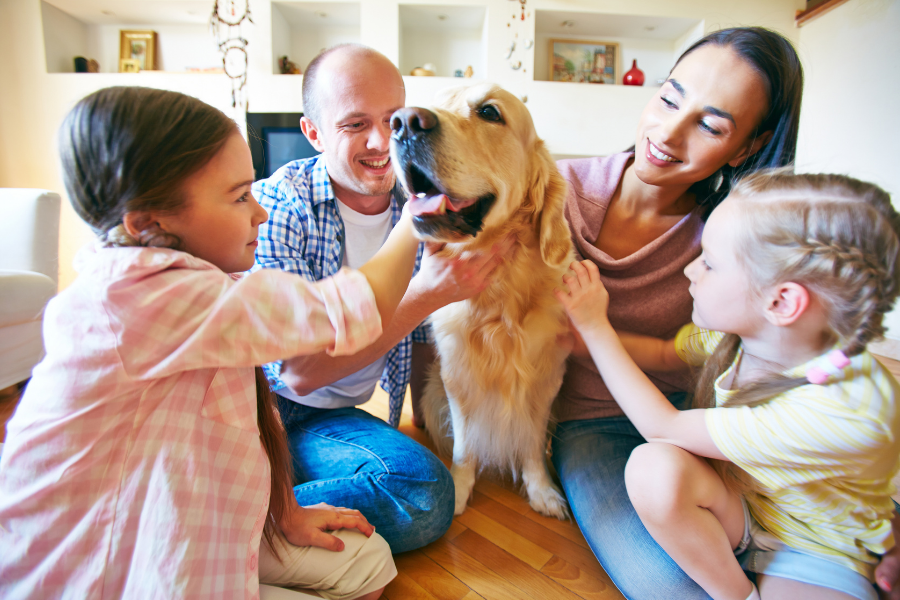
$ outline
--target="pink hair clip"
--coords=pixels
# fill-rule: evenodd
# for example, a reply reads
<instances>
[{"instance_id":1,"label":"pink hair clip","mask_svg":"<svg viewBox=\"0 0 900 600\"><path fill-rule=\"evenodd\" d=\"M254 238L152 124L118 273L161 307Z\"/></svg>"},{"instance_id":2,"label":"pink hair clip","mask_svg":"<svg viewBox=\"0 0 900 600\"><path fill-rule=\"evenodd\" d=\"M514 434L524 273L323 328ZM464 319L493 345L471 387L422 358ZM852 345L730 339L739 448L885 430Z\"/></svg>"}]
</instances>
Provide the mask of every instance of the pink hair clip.
<instances>
[{"instance_id":1,"label":"pink hair clip","mask_svg":"<svg viewBox=\"0 0 900 600\"><path fill-rule=\"evenodd\" d=\"M826 383L829 377L837 374L850 364L849 358L840 350L835 349L831 351L824 357L827 361L819 359L816 365L812 366L807 370L806 375L809 382L818 385Z\"/></svg>"}]
</instances>

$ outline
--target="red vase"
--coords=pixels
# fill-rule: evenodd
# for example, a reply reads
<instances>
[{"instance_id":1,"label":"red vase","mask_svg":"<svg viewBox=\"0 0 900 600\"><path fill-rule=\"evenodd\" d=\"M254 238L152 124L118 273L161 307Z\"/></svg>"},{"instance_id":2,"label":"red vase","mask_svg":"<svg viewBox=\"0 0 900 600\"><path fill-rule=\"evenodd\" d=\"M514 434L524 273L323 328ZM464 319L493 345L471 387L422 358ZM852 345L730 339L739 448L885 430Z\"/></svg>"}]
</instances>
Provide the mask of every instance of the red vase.
<instances>
[{"instance_id":1,"label":"red vase","mask_svg":"<svg viewBox=\"0 0 900 600\"><path fill-rule=\"evenodd\" d=\"M623 77L623 85L643 86L644 82L644 74L637 66L635 58L633 61L632 69L625 73Z\"/></svg>"}]
</instances>

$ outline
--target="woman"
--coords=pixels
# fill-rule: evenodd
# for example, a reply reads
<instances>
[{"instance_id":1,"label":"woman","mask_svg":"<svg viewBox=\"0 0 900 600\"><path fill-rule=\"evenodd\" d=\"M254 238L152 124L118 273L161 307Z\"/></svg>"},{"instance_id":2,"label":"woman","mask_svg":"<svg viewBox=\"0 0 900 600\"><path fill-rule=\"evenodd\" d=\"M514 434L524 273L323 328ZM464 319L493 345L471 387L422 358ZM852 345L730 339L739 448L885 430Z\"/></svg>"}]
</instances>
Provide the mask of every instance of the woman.
<instances>
[{"instance_id":1,"label":"woman","mask_svg":"<svg viewBox=\"0 0 900 600\"><path fill-rule=\"evenodd\" d=\"M679 58L668 79L642 113L633 151L606 157L560 161L559 168L570 184L566 212L579 257L596 263L610 295L609 319L618 330L669 339L691 319L692 301L682 269L700 254L700 237L705 218L728 191L732 179L761 168L788 165L794 160L802 91L802 68L792 45L779 34L760 28L738 28L714 32L694 44ZM648 534L629 501L624 484L624 467L633 449L645 441L619 409L588 356L577 351L571 357L555 409L559 422L553 441L553 460L575 517L596 556L625 596L637 600L652 598L706 598L705 592L685 575ZM647 373L674 405L684 408L689 400L690 372Z\"/></svg>"}]
</instances>

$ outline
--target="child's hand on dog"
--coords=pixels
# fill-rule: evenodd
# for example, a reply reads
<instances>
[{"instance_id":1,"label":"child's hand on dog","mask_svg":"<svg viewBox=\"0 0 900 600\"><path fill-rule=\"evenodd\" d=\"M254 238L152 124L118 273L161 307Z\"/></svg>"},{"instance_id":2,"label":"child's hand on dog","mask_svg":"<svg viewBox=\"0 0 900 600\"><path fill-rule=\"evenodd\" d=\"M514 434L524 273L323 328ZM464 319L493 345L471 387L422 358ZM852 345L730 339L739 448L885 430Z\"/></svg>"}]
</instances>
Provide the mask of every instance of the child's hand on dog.
<instances>
[{"instance_id":1,"label":"child's hand on dog","mask_svg":"<svg viewBox=\"0 0 900 600\"><path fill-rule=\"evenodd\" d=\"M609 294L601 282L597 266L589 260L574 262L570 265L570 272L563 277L563 282L568 290L556 290L555 294L563 305L573 325L583 337L589 336L591 332L611 328L607 314L609 302Z\"/></svg>"}]
</instances>

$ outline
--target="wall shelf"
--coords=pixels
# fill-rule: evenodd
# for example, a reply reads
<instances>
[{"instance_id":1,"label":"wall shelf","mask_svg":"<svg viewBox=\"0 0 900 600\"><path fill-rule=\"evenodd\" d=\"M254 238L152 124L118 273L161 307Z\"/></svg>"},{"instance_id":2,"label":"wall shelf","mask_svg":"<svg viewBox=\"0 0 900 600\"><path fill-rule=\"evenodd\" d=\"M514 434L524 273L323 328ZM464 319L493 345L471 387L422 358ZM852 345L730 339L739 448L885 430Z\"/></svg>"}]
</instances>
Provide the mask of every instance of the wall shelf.
<instances>
[{"instance_id":1,"label":"wall shelf","mask_svg":"<svg viewBox=\"0 0 900 600\"><path fill-rule=\"evenodd\" d=\"M120 30L152 30L158 33L155 71L183 72L189 69L208 69L222 66L221 57L208 25L212 5L204 0L187 0L171 3L120 2L115 0L98 0L89 3L79 0L52 0L40 2L41 10L47 73L74 73L74 57L81 56L98 61L101 73L118 73Z\"/></svg>"},{"instance_id":2,"label":"wall shelf","mask_svg":"<svg viewBox=\"0 0 900 600\"><path fill-rule=\"evenodd\" d=\"M486 73L486 9L482 6L400 4L399 9L400 36L399 41L399 67L402 75L409 75L413 69L430 63L436 66L436 76L453 77L456 70L463 71L471 65L476 77L484 77Z\"/></svg>"},{"instance_id":3,"label":"wall shelf","mask_svg":"<svg viewBox=\"0 0 900 600\"><path fill-rule=\"evenodd\" d=\"M617 42L620 50L619 69L616 83L621 83L623 74L631 68L634 59L645 75L645 85L652 86L665 79L677 58L688 45L703 35L703 21L699 19L672 17L646 16L551 10L535 10L535 35L534 80L550 81L551 48L550 39L564 39Z\"/></svg>"},{"instance_id":4,"label":"wall shelf","mask_svg":"<svg viewBox=\"0 0 900 600\"><path fill-rule=\"evenodd\" d=\"M271 3L272 38L272 72L280 75L279 58L285 55L302 70L323 49L341 43L359 43L361 39L361 25L360 4L348 2L298 2L279 1Z\"/></svg>"}]
</instances>

